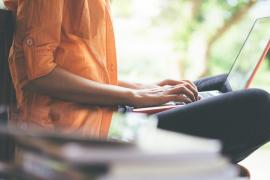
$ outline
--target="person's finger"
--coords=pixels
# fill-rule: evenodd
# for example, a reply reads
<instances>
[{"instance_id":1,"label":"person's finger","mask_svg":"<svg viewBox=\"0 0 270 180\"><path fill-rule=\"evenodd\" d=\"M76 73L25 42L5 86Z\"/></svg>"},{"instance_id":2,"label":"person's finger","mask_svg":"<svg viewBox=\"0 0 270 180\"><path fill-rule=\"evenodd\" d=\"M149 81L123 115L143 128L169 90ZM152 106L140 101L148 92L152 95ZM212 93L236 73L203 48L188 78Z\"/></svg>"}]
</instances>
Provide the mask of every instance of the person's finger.
<instances>
[{"instance_id":1,"label":"person's finger","mask_svg":"<svg viewBox=\"0 0 270 180\"><path fill-rule=\"evenodd\" d=\"M175 86L170 86L170 88L166 88L162 89L165 91L167 90L176 88L184 86L190 91L192 91L192 93L188 92L188 94L187 94L192 100L197 101L198 99L198 92L196 88L194 88L194 86L188 82L182 81L182 84L179 84ZM173 92L175 92L174 90ZM185 90L184 92L186 92Z\"/></svg>"},{"instance_id":2,"label":"person's finger","mask_svg":"<svg viewBox=\"0 0 270 180\"><path fill-rule=\"evenodd\" d=\"M182 82L177 80L167 80L167 83L171 85L175 85L182 84Z\"/></svg>"},{"instance_id":3,"label":"person's finger","mask_svg":"<svg viewBox=\"0 0 270 180\"><path fill-rule=\"evenodd\" d=\"M188 84L185 84L183 85L185 88L182 94L183 94L189 97L192 101L196 101L197 99L197 91L193 88L192 87L192 86Z\"/></svg>"},{"instance_id":4,"label":"person's finger","mask_svg":"<svg viewBox=\"0 0 270 180\"><path fill-rule=\"evenodd\" d=\"M170 80L165 80L165 84L168 85L176 85L186 83L188 83L196 89L197 89L197 87L192 81L188 80L180 80L182 81L177 80L173 80L169 79Z\"/></svg>"},{"instance_id":5,"label":"person's finger","mask_svg":"<svg viewBox=\"0 0 270 180\"><path fill-rule=\"evenodd\" d=\"M157 93L162 92L167 89L171 88L171 86L166 86L168 85L164 86L160 87L161 86L158 87L146 89L145 89L138 90L145 93L150 93L154 94Z\"/></svg>"},{"instance_id":6,"label":"person's finger","mask_svg":"<svg viewBox=\"0 0 270 180\"><path fill-rule=\"evenodd\" d=\"M188 80L182 80L189 84L193 87L193 91L197 100L199 100L198 97L198 88L197 87L192 81Z\"/></svg>"},{"instance_id":7,"label":"person's finger","mask_svg":"<svg viewBox=\"0 0 270 180\"><path fill-rule=\"evenodd\" d=\"M189 83L192 87L193 85L194 89L196 89L198 91L197 87L192 81L188 80L184 80L182 81Z\"/></svg>"},{"instance_id":8,"label":"person's finger","mask_svg":"<svg viewBox=\"0 0 270 180\"><path fill-rule=\"evenodd\" d=\"M185 84L184 84L188 89L192 91L194 95L196 100L198 100L198 93L197 89L192 86L191 84L187 83Z\"/></svg>"},{"instance_id":9,"label":"person's finger","mask_svg":"<svg viewBox=\"0 0 270 180\"><path fill-rule=\"evenodd\" d=\"M147 107L148 106L153 106L160 105L173 101L179 101L177 96L179 95L173 94L155 94L157 95L152 98L154 99L152 99L150 104L145 105L143 105ZM184 100L186 101L183 97L183 102ZM181 99L182 101L182 98Z\"/></svg>"},{"instance_id":10,"label":"person's finger","mask_svg":"<svg viewBox=\"0 0 270 180\"><path fill-rule=\"evenodd\" d=\"M176 86L172 89L166 92L169 94L175 94L182 95L182 94L187 96L187 97L193 101L196 101L196 98L192 91L183 85L179 86L181 85L177 86Z\"/></svg>"},{"instance_id":11,"label":"person's finger","mask_svg":"<svg viewBox=\"0 0 270 180\"><path fill-rule=\"evenodd\" d=\"M183 102L187 104L192 103L192 100L187 97L188 96L182 95L177 95L174 100L176 102Z\"/></svg>"},{"instance_id":12,"label":"person's finger","mask_svg":"<svg viewBox=\"0 0 270 180\"><path fill-rule=\"evenodd\" d=\"M183 102L187 104L192 103L192 102L187 96L183 95L173 94L169 94L171 95L167 95L163 96L162 100L164 101L162 104L172 101L179 102Z\"/></svg>"},{"instance_id":13,"label":"person's finger","mask_svg":"<svg viewBox=\"0 0 270 180\"><path fill-rule=\"evenodd\" d=\"M187 104L192 103L192 100L187 97L183 95L178 95L177 100L175 101L179 102L183 102Z\"/></svg>"},{"instance_id":14,"label":"person's finger","mask_svg":"<svg viewBox=\"0 0 270 180\"><path fill-rule=\"evenodd\" d=\"M164 80L162 83L163 86L165 86L169 84L170 85L175 85L173 86L177 85L181 85L185 84L187 87L187 84L189 84L188 87L191 91L192 90L196 98L197 101L198 99L198 91L197 87L192 81L188 80L182 80L182 81L167 79L169 80Z\"/></svg>"},{"instance_id":15,"label":"person's finger","mask_svg":"<svg viewBox=\"0 0 270 180\"><path fill-rule=\"evenodd\" d=\"M160 87L147 90L149 91L147 92L156 93L163 92L169 90L173 88L174 86L165 85L165 86Z\"/></svg>"},{"instance_id":16,"label":"person's finger","mask_svg":"<svg viewBox=\"0 0 270 180\"><path fill-rule=\"evenodd\" d=\"M157 84L160 86L171 85L175 86L174 85L182 84L183 82L183 81L168 79L163 81Z\"/></svg>"},{"instance_id":17,"label":"person's finger","mask_svg":"<svg viewBox=\"0 0 270 180\"><path fill-rule=\"evenodd\" d=\"M162 82L156 83L160 86L170 85L169 84L169 80L165 79L167 80L160 81Z\"/></svg>"}]
</instances>

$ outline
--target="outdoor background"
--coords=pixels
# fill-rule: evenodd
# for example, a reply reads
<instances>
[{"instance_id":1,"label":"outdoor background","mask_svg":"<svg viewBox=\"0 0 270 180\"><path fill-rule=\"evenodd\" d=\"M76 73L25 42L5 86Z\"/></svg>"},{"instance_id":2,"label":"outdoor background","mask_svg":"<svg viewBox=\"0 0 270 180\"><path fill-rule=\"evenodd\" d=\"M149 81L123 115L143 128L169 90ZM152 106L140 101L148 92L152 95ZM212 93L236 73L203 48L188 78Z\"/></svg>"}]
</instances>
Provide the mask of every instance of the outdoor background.
<instances>
[{"instance_id":1,"label":"outdoor background","mask_svg":"<svg viewBox=\"0 0 270 180\"><path fill-rule=\"evenodd\" d=\"M116 34L120 78L129 80L151 82L166 78L189 79L194 80L200 77L219 74L228 72L253 23L256 18L270 15L270 1L238 0L137 0L112 0L112 9ZM270 91L270 61L268 58L264 63L255 79L253 87L260 87Z\"/></svg>"},{"instance_id":2,"label":"outdoor background","mask_svg":"<svg viewBox=\"0 0 270 180\"><path fill-rule=\"evenodd\" d=\"M112 12L114 20L118 58L119 74L120 79L138 82L156 82L166 78L195 80L201 77L220 74L228 72L255 19L259 17L270 16L270 0L162 0L112 0ZM242 163L250 169L253 179L257 180L270 179L270 145L268 144L262 148ZM270 92L270 59L268 54L268 57L261 66L253 84L252 87L262 88ZM3 7L3 2L0 0L0 7Z\"/></svg>"},{"instance_id":3,"label":"outdoor background","mask_svg":"<svg viewBox=\"0 0 270 180\"><path fill-rule=\"evenodd\" d=\"M255 19L259 17L270 16L270 0L263 0L259 1L251 0L112 0L112 11L114 18L118 58L119 73L120 79L141 82L155 82L165 78L184 79L188 79L195 80L200 77L220 74L228 72L238 53ZM252 180L266 180L270 179L270 144L268 144L241 163L251 170ZM270 52L268 57L263 63L256 76L252 87L262 88L270 92Z\"/></svg>"}]
</instances>

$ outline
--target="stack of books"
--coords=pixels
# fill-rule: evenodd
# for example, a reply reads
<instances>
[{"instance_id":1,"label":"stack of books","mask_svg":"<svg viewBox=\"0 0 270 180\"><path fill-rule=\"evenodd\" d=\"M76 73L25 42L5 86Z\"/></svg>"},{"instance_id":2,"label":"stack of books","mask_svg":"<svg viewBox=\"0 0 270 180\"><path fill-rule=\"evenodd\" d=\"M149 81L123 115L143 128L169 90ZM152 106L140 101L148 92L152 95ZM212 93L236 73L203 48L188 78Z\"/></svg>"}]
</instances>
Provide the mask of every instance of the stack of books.
<instances>
[{"instance_id":1,"label":"stack of books","mask_svg":"<svg viewBox=\"0 0 270 180\"><path fill-rule=\"evenodd\" d=\"M17 166L26 174L33 178L44 179L89 179L112 180L123 180L158 179L209 180L237 180L238 173L238 169L230 163L228 159L224 157L220 154L221 144L215 140L204 139L157 129L148 130L140 133L134 142L124 142L113 140L85 139L80 137L55 134L43 134L17 137L18 150L17 151Z\"/></svg>"}]
</instances>

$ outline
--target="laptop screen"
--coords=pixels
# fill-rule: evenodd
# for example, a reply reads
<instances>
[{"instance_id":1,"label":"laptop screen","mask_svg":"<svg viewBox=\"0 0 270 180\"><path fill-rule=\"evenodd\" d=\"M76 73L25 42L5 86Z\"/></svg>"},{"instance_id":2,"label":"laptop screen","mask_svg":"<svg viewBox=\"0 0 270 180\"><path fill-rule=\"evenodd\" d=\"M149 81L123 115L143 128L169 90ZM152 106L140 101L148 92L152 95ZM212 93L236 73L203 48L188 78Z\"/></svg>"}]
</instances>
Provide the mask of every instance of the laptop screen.
<instances>
[{"instance_id":1,"label":"laptop screen","mask_svg":"<svg viewBox=\"0 0 270 180\"><path fill-rule=\"evenodd\" d=\"M270 44L270 17L263 17L265 18L260 18L256 20L243 45L234 63L228 76L226 84L230 86L232 90L236 90L245 89L249 84L254 75L256 70L265 57Z\"/></svg>"}]
</instances>

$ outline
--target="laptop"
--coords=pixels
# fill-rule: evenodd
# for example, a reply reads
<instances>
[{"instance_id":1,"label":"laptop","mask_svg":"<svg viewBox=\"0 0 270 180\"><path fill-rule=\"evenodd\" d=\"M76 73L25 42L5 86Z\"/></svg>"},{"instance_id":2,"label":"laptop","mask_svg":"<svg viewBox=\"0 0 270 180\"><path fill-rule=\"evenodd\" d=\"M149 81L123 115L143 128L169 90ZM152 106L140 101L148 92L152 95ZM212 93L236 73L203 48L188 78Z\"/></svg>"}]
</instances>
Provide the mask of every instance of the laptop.
<instances>
[{"instance_id":1,"label":"laptop","mask_svg":"<svg viewBox=\"0 0 270 180\"><path fill-rule=\"evenodd\" d=\"M265 58L270 48L270 17L263 17L255 20L255 21L244 42L229 72L224 85L227 88L232 91L247 89L251 84L257 71ZM183 105L183 103L177 103L171 102L164 105L155 107L137 108L133 109L133 112L138 112L150 114L154 113L159 112L173 108L179 105ZM214 89L214 91L209 91L199 92L199 96L203 99L220 95L223 93Z\"/></svg>"},{"instance_id":2,"label":"laptop","mask_svg":"<svg viewBox=\"0 0 270 180\"><path fill-rule=\"evenodd\" d=\"M227 78L225 82L225 86L232 91L246 89L250 86L260 65L261 65L267 54L269 50L270 46L270 17L264 17L256 19L248 35L237 56L231 68ZM202 97L216 96L222 93L214 90L213 92L199 92Z\"/></svg>"}]
</instances>

